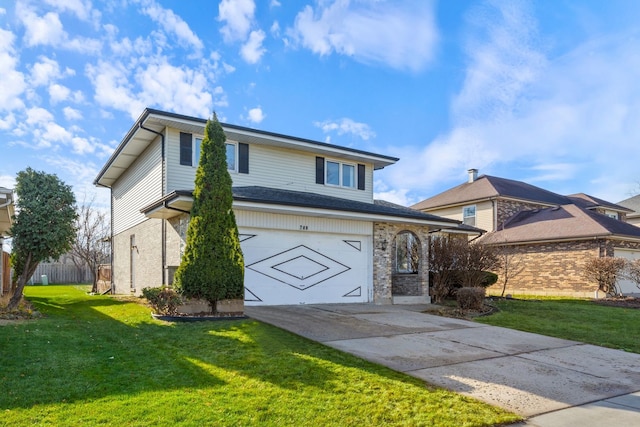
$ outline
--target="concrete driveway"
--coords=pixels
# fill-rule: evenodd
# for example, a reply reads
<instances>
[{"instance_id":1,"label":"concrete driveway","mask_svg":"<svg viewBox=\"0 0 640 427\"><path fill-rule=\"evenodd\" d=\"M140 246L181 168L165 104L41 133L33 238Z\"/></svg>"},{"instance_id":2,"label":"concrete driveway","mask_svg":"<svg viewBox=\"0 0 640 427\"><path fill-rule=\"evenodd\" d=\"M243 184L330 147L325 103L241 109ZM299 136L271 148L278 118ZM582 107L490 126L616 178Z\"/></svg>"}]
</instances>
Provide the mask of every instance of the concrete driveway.
<instances>
[{"instance_id":1,"label":"concrete driveway","mask_svg":"<svg viewBox=\"0 0 640 427\"><path fill-rule=\"evenodd\" d=\"M586 344L423 313L427 306L381 306L366 304L327 304L320 305L245 307L246 314L253 318L429 382L517 413L529 419L526 424L532 426L599 425L640 425L640 355Z\"/></svg>"}]
</instances>

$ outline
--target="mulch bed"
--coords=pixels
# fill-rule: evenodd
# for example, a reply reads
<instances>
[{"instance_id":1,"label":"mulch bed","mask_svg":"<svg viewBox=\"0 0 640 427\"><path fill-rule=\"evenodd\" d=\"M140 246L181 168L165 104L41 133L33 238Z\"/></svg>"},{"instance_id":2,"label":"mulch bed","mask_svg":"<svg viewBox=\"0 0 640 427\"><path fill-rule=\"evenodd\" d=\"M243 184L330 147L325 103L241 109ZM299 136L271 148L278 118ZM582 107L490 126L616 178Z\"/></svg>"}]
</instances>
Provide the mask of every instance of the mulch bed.
<instances>
[{"instance_id":1,"label":"mulch bed","mask_svg":"<svg viewBox=\"0 0 640 427\"><path fill-rule=\"evenodd\" d=\"M634 297L628 296L630 297L607 298L601 299L594 299L593 301L595 304L609 306L625 308L640 309L640 298Z\"/></svg>"}]
</instances>

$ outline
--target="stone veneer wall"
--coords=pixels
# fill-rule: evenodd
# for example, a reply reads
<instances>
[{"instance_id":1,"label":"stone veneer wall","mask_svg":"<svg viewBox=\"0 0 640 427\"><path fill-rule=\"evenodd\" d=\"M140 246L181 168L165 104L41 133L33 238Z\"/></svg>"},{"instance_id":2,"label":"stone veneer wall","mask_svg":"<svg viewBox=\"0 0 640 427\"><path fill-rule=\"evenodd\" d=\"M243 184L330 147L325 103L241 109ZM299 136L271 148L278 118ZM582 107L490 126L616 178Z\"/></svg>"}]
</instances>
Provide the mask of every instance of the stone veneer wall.
<instances>
[{"instance_id":1,"label":"stone veneer wall","mask_svg":"<svg viewBox=\"0 0 640 427\"><path fill-rule=\"evenodd\" d=\"M516 201L508 200L501 200L499 199L496 206L497 210L497 216L496 218L497 222L496 226L497 230L486 230L489 231L496 231L501 228L502 224L514 215L519 212L525 210L530 210L541 209L549 207L548 205L543 205L539 204Z\"/></svg>"},{"instance_id":2,"label":"stone veneer wall","mask_svg":"<svg viewBox=\"0 0 640 427\"><path fill-rule=\"evenodd\" d=\"M594 297L597 286L585 280L582 276L582 271L587 260L593 257L612 256L615 248L640 249L640 243L600 239L582 241L529 244L514 246L520 254L524 270L514 278L510 279L506 289L505 294ZM490 294L500 294L502 290L502 277L499 277L498 282L486 290Z\"/></svg>"},{"instance_id":3,"label":"stone veneer wall","mask_svg":"<svg viewBox=\"0 0 640 427\"><path fill-rule=\"evenodd\" d=\"M394 295L398 296L394 291L394 275L396 283L395 290L411 296L428 296L429 291L427 259L428 249L428 226L419 226L390 223L377 223L373 224L373 285L374 289L373 296L373 302L377 304L392 304ZM418 274L403 274L395 275L395 255L396 251L395 242L396 235L403 231L409 231L415 234L420 245L421 255L421 262ZM412 292L408 294L403 292Z\"/></svg>"}]
</instances>

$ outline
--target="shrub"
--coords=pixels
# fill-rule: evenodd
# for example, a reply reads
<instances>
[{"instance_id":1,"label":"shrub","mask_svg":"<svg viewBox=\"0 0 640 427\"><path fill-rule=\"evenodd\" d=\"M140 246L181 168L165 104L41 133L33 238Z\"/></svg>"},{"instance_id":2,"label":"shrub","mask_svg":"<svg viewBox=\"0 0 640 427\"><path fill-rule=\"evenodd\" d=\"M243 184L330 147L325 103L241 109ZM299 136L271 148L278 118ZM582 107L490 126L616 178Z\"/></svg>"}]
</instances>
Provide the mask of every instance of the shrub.
<instances>
[{"instance_id":1,"label":"shrub","mask_svg":"<svg viewBox=\"0 0 640 427\"><path fill-rule=\"evenodd\" d=\"M483 272L484 276L481 281L480 285L484 288L488 288L494 284L498 281L498 274L489 271L485 271Z\"/></svg>"},{"instance_id":2,"label":"shrub","mask_svg":"<svg viewBox=\"0 0 640 427\"><path fill-rule=\"evenodd\" d=\"M583 276L588 280L597 283L598 287L598 290L603 292L608 296L614 296L619 294L619 291L617 287L617 281L619 276L622 275L626 266L626 262L623 258L605 257L595 257L588 260L585 265L583 272Z\"/></svg>"},{"instance_id":3,"label":"shrub","mask_svg":"<svg viewBox=\"0 0 640 427\"><path fill-rule=\"evenodd\" d=\"M635 283L638 288L640 288L640 259L636 260L631 260L627 261L626 268L625 277Z\"/></svg>"},{"instance_id":4,"label":"shrub","mask_svg":"<svg viewBox=\"0 0 640 427\"><path fill-rule=\"evenodd\" d=\"M459 309L470 310L481 310L484 303L485 295L485 288L479 287L464 287L457 290L457 301Z\"/></svg>"},{"instance_id":5,"label":"shrub","mask_svg":"<svg viewBox=\"0 0 640 427\"><path fill-rule=\"evenodd\" d=\"M182 304L182 298L175 290L169 287L156 287L152 288L144 288L142 291L142 296L147 299L147 300L154 310L156 314L165 315L173 315L177 313L178 306Z\"/></svg>"}]
</instances>

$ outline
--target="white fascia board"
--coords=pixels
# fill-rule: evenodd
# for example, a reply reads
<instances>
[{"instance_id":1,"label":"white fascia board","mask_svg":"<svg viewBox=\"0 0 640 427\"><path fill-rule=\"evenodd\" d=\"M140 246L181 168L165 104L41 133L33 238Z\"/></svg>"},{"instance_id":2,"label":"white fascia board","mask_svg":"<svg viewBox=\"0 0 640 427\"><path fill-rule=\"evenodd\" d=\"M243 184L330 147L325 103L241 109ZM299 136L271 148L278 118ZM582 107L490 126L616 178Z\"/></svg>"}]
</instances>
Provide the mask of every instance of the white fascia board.
<instances>
[{"instance_id":1,"label":"white fascia board","mask_svg":"<svg viewBox=\"0 0 640 427\"><path fill-rule=\"evenodd\" d=\"M302 207L251 202L233 201L234 208L252 211L297 215L301 215L321 217L341 219L366 221L383 222L404 223L420 225L425 225L437 227L453 227L456 225L449 222L444 222L386 215L361 213L355 212L326 209Z\"/></svg>"}]
</instances>

